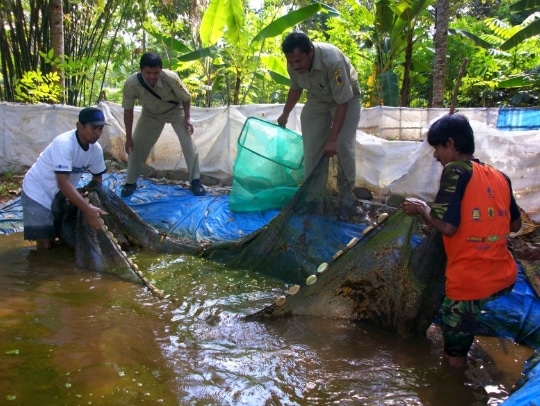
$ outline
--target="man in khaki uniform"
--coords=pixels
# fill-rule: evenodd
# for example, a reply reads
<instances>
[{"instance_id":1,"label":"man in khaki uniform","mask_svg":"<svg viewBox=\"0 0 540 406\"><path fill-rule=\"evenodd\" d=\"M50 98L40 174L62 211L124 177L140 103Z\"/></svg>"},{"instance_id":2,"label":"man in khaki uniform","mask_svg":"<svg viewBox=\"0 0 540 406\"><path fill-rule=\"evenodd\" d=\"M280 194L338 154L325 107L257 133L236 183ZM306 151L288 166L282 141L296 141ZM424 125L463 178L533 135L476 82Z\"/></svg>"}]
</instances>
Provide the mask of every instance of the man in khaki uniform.
<instances>
[{"instance_id":1,"label":"man in khaki uniform","mask_svg":"<svg viewBox=\"0 0 540 406\"><path fill-rule=\"evenodd\" d=\"M350 185L354 187L356 175L355 155L356 133L360 115L360 91L358 83L357 73L347 57L335 46L325 43L312 43L308 36L301 32L291 32L283 41L282 48L287 60L287 66L291 84L282 114L277 121L279 125L286 126L289 115L301 96L303 89L307 89L307 100L301 112L301 126L303 139L304 153L305 179L309 176L324 154L330 157L338 154L344 173Z\"/></svg>"},{"instance_id":2,"label":"man in khaki uniform","mask_svg":"<svg viewBox=\"0 0 540 406\"><path fill-rule=\"evenodd\" d=\"M140 62L140 72L134 74L129 77L124 85L122 105L124 109L124 119L126 134L125 150L128 155L128 166L125 184L121 192L122 197L130 196L136 189L136 183L151 150L157 141L166 123L170 123L179 139L187 165L192 192L198 196L204 195L206 192L200 181L199 157L195 146L191 137L194 130L190 117L190 94L175 72L162 68L162 58L156 54L149 52L142 56ZM135 99L142 107L141 115L132 134Z\"/></svg>"}]
</instances>

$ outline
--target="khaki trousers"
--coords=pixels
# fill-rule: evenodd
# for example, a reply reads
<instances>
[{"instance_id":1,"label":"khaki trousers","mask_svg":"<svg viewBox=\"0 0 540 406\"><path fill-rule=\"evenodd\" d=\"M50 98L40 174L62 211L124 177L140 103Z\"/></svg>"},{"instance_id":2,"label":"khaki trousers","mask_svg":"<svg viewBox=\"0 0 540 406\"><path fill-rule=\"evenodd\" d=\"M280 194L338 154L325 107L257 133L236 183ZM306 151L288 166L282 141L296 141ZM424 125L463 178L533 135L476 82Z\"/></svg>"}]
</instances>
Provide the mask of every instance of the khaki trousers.
<instances>
[{"instance_id":1,"label":"khaki trousers","mask_svg":"<svg viewBox=\"0 0 540 406\"><path fill-rule=\"evenodd\" d=\"M325 102L308 100L304 106L301 113L301 124L303 140L305 176L306 180L317 165L324 154L324 147L328 138L336 108L335 104L330 104ZM337 146L337 153L345 176L352 188L355 184L356 174L356 159L355 155L356 145L356 134L360 117L360 105L359 96L354 96L349 102L347 114L341 131L338 137Z\"/></svg>"},{"instance_id":2,"label":"khaki trousers","mask_svg":"<svg viewBox=\"0 0 540 406\"><path fill-rule=\"evenodd\" d=\"M191 137L188 133L184 125L184 115L175 110L171 114L167 114L159 117L147 115L143 112L138 120L133 133L133 137L134 147L132 152L128 157L128 166L126 178L126 183L132 184L136 182L150 153L151 150L159 138L166 123L169 122L173 128L179 140L188 169L189 181L200 178L199 157L198 153Z\"/></svg>"}]
</instances>

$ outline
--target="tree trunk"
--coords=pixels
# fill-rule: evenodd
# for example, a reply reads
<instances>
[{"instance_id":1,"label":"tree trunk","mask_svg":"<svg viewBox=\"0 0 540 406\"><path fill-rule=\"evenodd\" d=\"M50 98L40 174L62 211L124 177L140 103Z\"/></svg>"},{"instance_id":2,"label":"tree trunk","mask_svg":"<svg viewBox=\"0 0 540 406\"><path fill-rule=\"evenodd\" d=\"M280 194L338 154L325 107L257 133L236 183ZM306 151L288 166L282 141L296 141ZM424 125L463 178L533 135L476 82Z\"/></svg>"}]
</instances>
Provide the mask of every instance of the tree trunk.
<instances>
[{"instance_id":1,"label":"tree trunk","mask_svg":"<svg viewBox=\"0 0 540 406\"><path fill-rule=\"evenodd\" d=\"M241 76L240 72L237 71L235 83L234 96L233 105L238 105L239 103L239 98L242 80L241 81Z\"/></svg>"},{"instance_id":2,"label":"tree trunk","mask_svg":"<svg viewBox=\"0 0 540 406\"><path fill-rule=\"evenodd\" d=\"M407 45L405 51L405 58L403 78L400 97L400 107L410 107L410 74L412 62L413 48L412 28L407 36Z\"/></svg>"},{"instance_id":3,"label":"tree trunk","mask_svg":"<svg viewBox=\"0 0 540 406\"><path fill-rule=\"evenodd\" d=\"M22 2L18 0L2 0L0 7L0 69L2 76L3 87L0 99L11 102L15 101L15 93L14 88L18 80L22 78L25 72L39 70L45 71L41 65L41 58L38 51L48 48L50 38L49 29L48 14L40 11L48 9L48 0L37 0L30 2L32 7L28 10L28 2Z\"/></svg>"},{"instance_id":4,"label":"tree trunk","mask_svg":"<svg viewBox=\"0 0 540 406\"><path fill-rule=\"evenodd\" d=\"M64 48L63 9L62 0L50 0L50 30L51 46L54 51L54 57L59 59L60 64L63 60L64 56ZM63 91L62 93L65 95L65 79L63 70L56 62L52 67L52 71L57 72L60 77L60 85ZM64 103L65 97L64 97L62 101Z\"/></svg>"},{"instance_id":5,"label":"tree trunk","mask_svg":"<svg viewBox=\"0 0 540 406\"><path fill-rule=\"evenodd\" d=\"M436 30L434 40L435 54L433 68L433 94L431 107L443 107L444 100L445 86L446 61L447 53L448 24L449 20L449 0L437 0L436 7Z\"/></svg>"}]
</instances>

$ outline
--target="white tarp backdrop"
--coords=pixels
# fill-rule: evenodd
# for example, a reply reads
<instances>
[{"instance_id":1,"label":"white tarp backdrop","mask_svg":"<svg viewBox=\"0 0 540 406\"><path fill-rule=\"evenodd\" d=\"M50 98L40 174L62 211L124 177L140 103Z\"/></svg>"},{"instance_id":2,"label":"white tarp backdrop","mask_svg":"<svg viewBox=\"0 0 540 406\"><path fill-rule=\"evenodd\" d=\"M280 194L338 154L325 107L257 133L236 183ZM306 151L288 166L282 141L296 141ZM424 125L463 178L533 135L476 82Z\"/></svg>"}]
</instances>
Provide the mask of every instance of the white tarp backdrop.
<instances>
[{"instance_id":1,"label":"white tarp backdrop","mask_svg":"<svg viewBox=\"0 0 540 406\"><path fill-rule=\"evenodd\" d=\"M432 155L433 150L423 139L426 129L433 120L447 113L448 109L422 109L378 107L362 110L357 139L357 186L370 189L376 198L384 199L392 193L420 198L430 201L434 198L442 168ZM503 171L511 178L518 203L534 222L540 223L540 130L518 131L501 131L496 128L499 108L470 108L456 111L470 118L475 134L477 158ZM0 102L0 172L26 170L55 136L75 127L80 108L60 105L28 105ZM252 116L272 122L276 121L282 110L283 105L250 105L212 108L192 108L191 116L195 129L193 137L199 151L202 176L214 178L225 184L231 184L232 169L237 153L237 140L246 119ZM177 136L168 124L146 163L157 171L187 171ZM100 106L111 125L106 127L99 142L109 156L120 161L127 161L124 149L125 136L122 106L104 101ZM302 105L298 105L290 116L288 127L300 133L300 114ZM135 108L135 120L140 115L140 109Z\"/></svg>"}]
</instances>

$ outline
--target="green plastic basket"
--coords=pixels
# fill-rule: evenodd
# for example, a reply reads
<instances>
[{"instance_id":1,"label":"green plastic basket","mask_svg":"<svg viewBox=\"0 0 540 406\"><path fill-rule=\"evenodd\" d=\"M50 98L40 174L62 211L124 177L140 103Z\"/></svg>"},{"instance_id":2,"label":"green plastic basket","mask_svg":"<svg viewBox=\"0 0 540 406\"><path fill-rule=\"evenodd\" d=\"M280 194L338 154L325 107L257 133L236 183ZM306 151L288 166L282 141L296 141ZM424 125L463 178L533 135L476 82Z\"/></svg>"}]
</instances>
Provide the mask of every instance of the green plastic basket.
<instances>
[{"instance_id":1,"label":"green plastic basket","mask_svg":"<svg viewBox=\"0 0 540 406\"><path fill-rule=\"evenodd\" d=\"M233 211L255 211L271 209L279 209L286 205L294 195L303 181L304 176L303 153L303 144L301 135L291 130L255 117L250 117L245 122L238 140L238 154L233 167L233 183L229 198L229 208Z\"/></svg>"}]
</instances>

